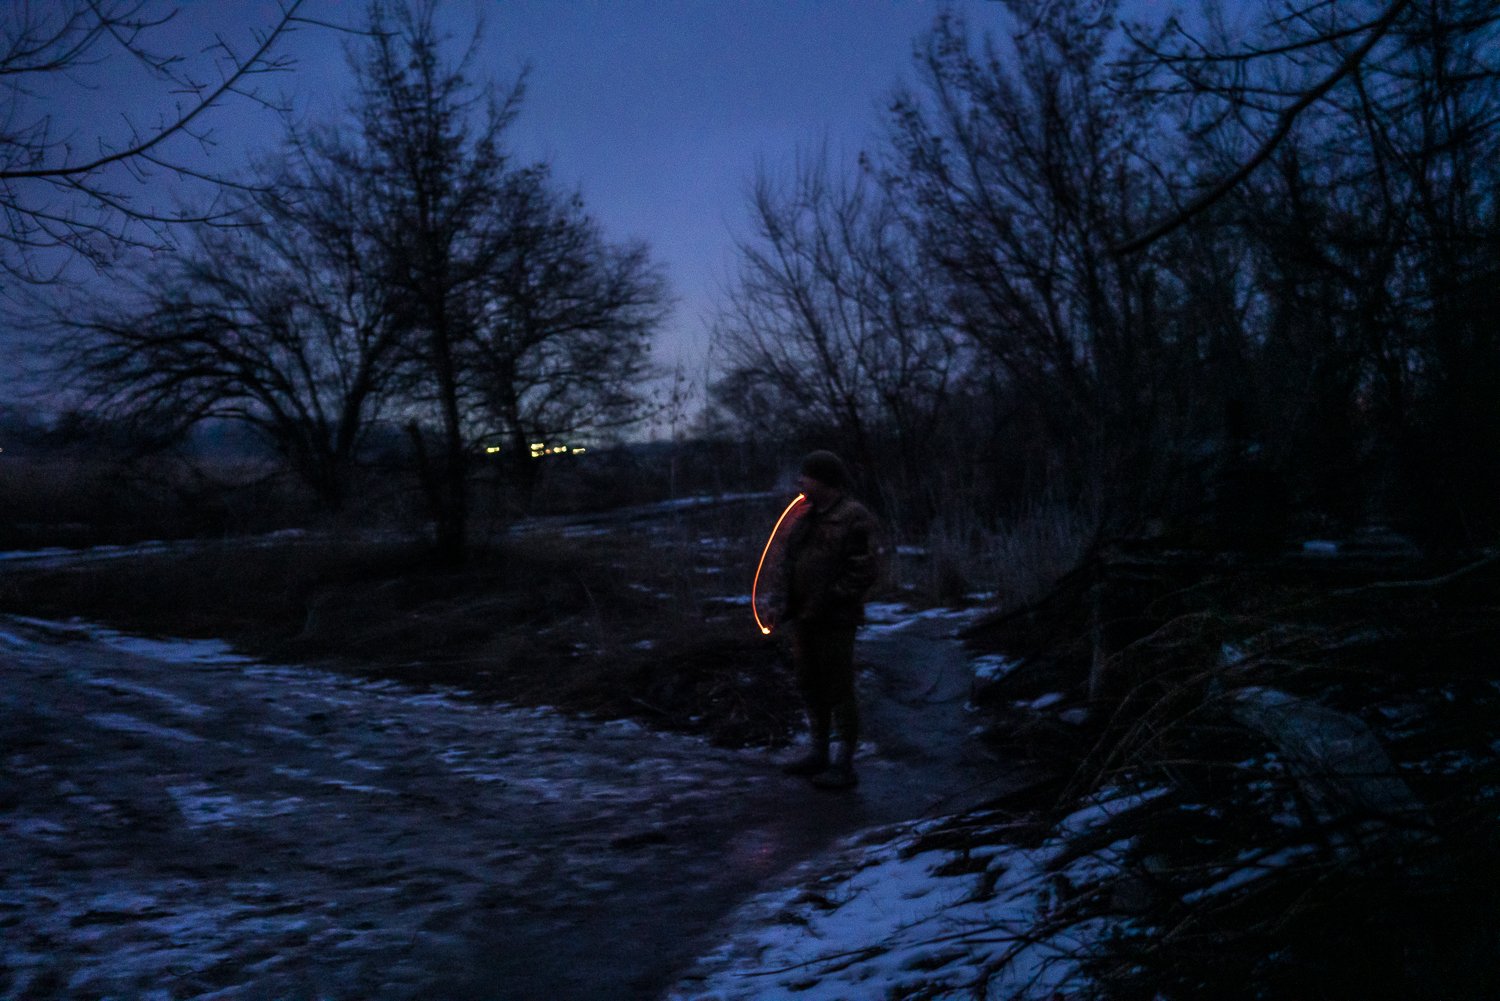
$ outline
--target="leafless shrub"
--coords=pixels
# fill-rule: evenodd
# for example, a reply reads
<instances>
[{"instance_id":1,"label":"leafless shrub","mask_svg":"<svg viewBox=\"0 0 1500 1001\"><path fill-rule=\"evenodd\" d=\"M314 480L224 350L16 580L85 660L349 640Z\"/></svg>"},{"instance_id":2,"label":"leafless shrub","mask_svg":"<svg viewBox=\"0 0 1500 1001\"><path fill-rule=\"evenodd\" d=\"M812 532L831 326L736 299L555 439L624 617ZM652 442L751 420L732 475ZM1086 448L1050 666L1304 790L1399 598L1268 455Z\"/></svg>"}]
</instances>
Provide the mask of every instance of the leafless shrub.
<instances>
[{"instance_id":1,"label":"leafless shrub","mask_svg":"<svg viewBox=\"0 0 1500 1001\"><path fill-rule=\"evenodd\" d=\"M1493 556L1454 568L1400 562L1297 566L1275 560L1218 572L1157 557L1120 567L1114 586L1137 591L1138 601L1117 597L1098 606L1129 628L1097 631L1114 644L1093 651L1109 681L1088 697L1088 645L1053 665L1049 686L1072 693L1050 710L1085 708L1090 720L1051 748L1063 782L1029 814L1056 819L1104 789L1159 789L1149 817L1121 818L1067 848L1058 863L1112 843L1127 846L1085 883L1068 888L1030 935L1061 940L1083 921L1115 929L1074 943L1068 954L1088 971L1097 997L1489 997L1500 979L1493 948L1500 935L1492 916L1500 887L1480 861L1500 837L1486 804L1494 777L1495 691L1478 683L1499 628L1479 611L1498 574ZM1072 601L1074 630L1088 624L1088 603ZM1011 838L1013 825L982 837Z\"/></svg>"},{"instance_id":2,"label":"leafless shrub","mask_svg":"<svg viewBox=\"0 0 1500 1001\"><path fill-rule=\"evenodd\" d=\"M1099 524L1097 514L1061 503L1036 503L1012 519L996 524L981 517L977 512L952 505L931 523L921 543L894 561L899 573L895 585L935 603L955 603L977 599L1004 609L1024 606L1044 594L1085 559L1098 536Z\"/></svg>"}]
</instances>

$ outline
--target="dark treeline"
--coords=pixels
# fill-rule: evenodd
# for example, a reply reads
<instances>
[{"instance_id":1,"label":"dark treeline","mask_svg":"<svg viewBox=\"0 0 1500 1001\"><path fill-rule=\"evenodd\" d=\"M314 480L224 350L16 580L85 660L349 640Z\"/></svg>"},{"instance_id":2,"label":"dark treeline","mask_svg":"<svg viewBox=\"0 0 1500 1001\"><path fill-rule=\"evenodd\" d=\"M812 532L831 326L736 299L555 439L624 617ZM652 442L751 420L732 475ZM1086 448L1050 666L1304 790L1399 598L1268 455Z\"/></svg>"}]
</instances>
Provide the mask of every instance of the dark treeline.
<instances>
[{"instance_id":1,"label":"dark treeline","mask_svg":"<svg viewBox=\"0 0 1500 1001\"><path fill-rule=\"evenodd\" d=\"M1003 43L945 15L915 49L921 84L890 99L883 143L850 166L815 155L785 175L763 169L753 189L755 231L742 241L740 275L715 331L727 369L713 389L716 428L769 427L787 439L843 449L909 530L955 511L1001 523L1041 504L1062 505L1097 538L1154 529L1233 527L1240 540L1273 539L1291 520L1319 531L1390 521L1436 544L1492 541L1500 524L1500 353L1495 342L1500 251L1496 9L1492 3L1413 0L1329 4L1275 0L1256 12L1261 28L1231 35L1224 4L1194 27L1120 25L1114 4L1007 3L1015 31Z\"/></svg>"},{"instance_id":2,"label":"dark treeline","mask_svg":"<svg viewBox=\"0 0 1500 1001\"><path fill-rule=\"evenodd\" d=\"M356 94L342 120L289 129L284 149L219 196L234 199L233 211L175 229L172 247L159 251L106 302L71 303L57 312L59 370L84 410L126 423L149 442L173 443L207 421L229 419L253 428L328 512L346 507L378 455L386 472L416 481L441 555L456 562L465 551L474 476L504 462L511 483L523 498L536 475L529 444L606 434L639 420L645 408L651 334L668 309L666 281L643 245L608 242L577 196L558 189L544 164L518 164L505 147L506 132L521 107L523 81L500 93L469 79L467 60L445 60L432 4L375 5L350 51Z\"/></svg>"},{"instance_id":3,"label":"dark treeline","mask_svg":"<svg viewBox=\"0 0 1500 1001\"><path fill-rule=\"evenodd\" d=\"M1220 543L1275 542L1288 527L1327 531L1385 521L1444 547L1488 542L1500 527L1500 356L1495 339L1500 253L1496 10L1480 0L1269 1L1255 13L1212 8L1190 26L1120 24L1115 3L1014 3L994 8L1012 33L981 37L948 13L915 45L916 85L889 98L882 141L850 164L823 153L757 177L735 279L715 319L717 369L700 432L748 478L726 489L764 486L802 448L824 444L843 452L902 537L941 536L972 550L1029 518L1075 552L1097 540L1147 532L1221 530ZM471 80L467 61L445 59L430 3L376 4L350 46L356 89L342 119L289 129L283 149L219 192L219 209L183 226L112 294L57 309L59 368L80 409L164 443L225 417L252 427L325 510L347 509L376 477L413 486L443 554L461 556L476 497L532 497L539 469L529 445L628 429L649 410L650 337L668 310L667 284L644 244L612 242L543 164L519 164L505 147L525 81L497 90Z\"/></svg>"}]
</instances>

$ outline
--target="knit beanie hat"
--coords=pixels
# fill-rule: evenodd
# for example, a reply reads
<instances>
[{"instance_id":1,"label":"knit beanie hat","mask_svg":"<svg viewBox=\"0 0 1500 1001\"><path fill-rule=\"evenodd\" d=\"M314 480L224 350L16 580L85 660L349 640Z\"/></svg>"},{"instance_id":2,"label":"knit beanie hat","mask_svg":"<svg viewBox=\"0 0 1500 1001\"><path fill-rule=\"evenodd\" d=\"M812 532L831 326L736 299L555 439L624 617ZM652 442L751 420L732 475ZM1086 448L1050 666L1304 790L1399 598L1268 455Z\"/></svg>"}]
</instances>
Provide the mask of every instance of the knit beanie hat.
<instances>
[{"instance_id":1,"label":"knit beanie hat","mask_svg":"<svg viewBox=\"0 0 1500 1001\"><path fill-rule=\"evenodd\" d=\"M844 489L848 487L850 479L847 469L841 459L831 451L818 450L810 453L804 458L801 467L801 473L830 487Z\"/></svg>"}]
</instances>

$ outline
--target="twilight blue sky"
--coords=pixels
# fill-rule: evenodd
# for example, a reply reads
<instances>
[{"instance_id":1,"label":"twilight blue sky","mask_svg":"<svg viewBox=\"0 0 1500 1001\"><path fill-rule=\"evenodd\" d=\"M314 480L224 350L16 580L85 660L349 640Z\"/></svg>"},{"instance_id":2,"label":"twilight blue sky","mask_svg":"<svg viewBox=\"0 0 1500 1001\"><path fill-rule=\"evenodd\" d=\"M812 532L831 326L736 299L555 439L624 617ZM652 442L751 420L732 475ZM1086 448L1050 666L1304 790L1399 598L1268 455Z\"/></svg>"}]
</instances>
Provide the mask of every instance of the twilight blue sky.
<instances>
[{"instance_id":1,"label":"twilight blue sky","mask_svg":"<svg viewBox=\"0 0 1500 1001\"><path fill-rule=\"evenodd\" d=\"M797 152L828 144L832 151L854 153L870 143L880 126L879 106L908 67L913 43L941 9L931 0L449 0L445 13L456 40L466 40L479 14L485 30L475 72L506 83L529 63L527 98L510 137L522 158L549 160L559 183L578 189L611 238L645 238L666 267L680 302L659 343L659 360L668 366L680 360L695 374L703 359L708 313L732 266L732 235L744 230L746 191L758 160L773 168L790 167ZM989 0L955 0L952 5L978 23L999 23L1000 5ZM298 45L299 66L310 68L319 57L304 55ZM310 0L331 11L339 0Z\"/></svg>"},{"instance_id":2,"label":"twilight blue sky","mask_svg":"<svg viewBox=\"0 0 1500 1001\"><path fill-rule=\"evenodd\" d=\"M445 0L440 10L458 51L482 19L484 32L473 75L507 85L529 63L528 96L509 138L521 159L547 159L559 184L578 190L611 239L644 238L667 270L679 303L658 344L661 364L683 363L692 377L701 375L709 312L731 269L733 236L746 230L746 189L758 161L775 170L790 169L798 151L814 151L825 143L833 155L850 157L877 142L884 100L903 77L910 79L912 45L945 5L939 0ZM293 71L261 80L262 93L289 97L302 117L334 116L345 101L348 77L341 36L333 31L303 26L279 50L296 61ZM76 89L50 96L57 121L78 124L78 135L122 130L121 109L127 106L137 124L147 125L175 99L145 79L136 83L115 59ZM179 16L152 36L155 44L198 61L200 78L213 76L205 51L218 34L242 50L276 16L275 0L179 0ZM211 115L214 169L232 169L252 151L274 149L282 130L277 116L239 100ZM1006 30L1004 6L994 0L946 0L978 30ZM302 14L323 20L356 25L363 18L364 0L306 0ZM1139 0L1127 6L1147 17L1158 16L1168 0ZM157 177L149 185L169 191L169 179Z\"/></svg>"},{"instance_id":3,"label":"twilight blue sky","mask_svg":"<svg viewBox=\"0 0 1500 1001\"><path fill-rule=\"evenodd\" d=\"M930 24L938 8L928 0L800 0L796 2L722 2L674 0L566 3L526 0L488 7L488 53L503 72L523 56L533 61L528 100L514 133L520 151L551 160L561 181L580 186L587 202L613 234L645 237L667 264L682 301L662 348L665 361L678 349L690 363L700 356L707 312L729 269L732 235L744 230L746 190L758 160L773 168L790 167L798 149L813 150L826 141L834 154L868 146L879 127L879 105L909 64L912 41ZM998 17L998 4L974 0L956 5L977 19Z\"/></svg>"}]
</instances>

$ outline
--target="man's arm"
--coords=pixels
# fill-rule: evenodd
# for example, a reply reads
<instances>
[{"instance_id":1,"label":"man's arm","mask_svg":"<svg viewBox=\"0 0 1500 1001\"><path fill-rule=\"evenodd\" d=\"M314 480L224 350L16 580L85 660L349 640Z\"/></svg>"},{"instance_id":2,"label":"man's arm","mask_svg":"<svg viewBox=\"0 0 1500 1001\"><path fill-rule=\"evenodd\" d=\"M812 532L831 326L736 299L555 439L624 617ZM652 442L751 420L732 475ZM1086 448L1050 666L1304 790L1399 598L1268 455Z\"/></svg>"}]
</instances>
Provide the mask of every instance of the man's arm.
<instances>
[{"instance_id":1,"label":"man's arm","mask_svg":"<svg viewBox=\"0 0 1500 1001\"><path fill-rule=\"evenodd\" d=\"M877 580L879 572L879 556L877 540L877 527L872 516L867 516L852 525L846 539L839 570L829 589L829 596L835 600L860 601Z\"/></svg>"},{"instance_id":2,"label":"man's arm","mask_svg":"<svg viewBox=\"0 0 1500 1001\"><path fill-rule=\"evenodd\" d=\"M771 580L770 622L782 624L790 620L790 608L793 564L796 552L805 537L804 512L796 509L785 530L785 535L773 557Z\"/></svg>"}]
</instances>

